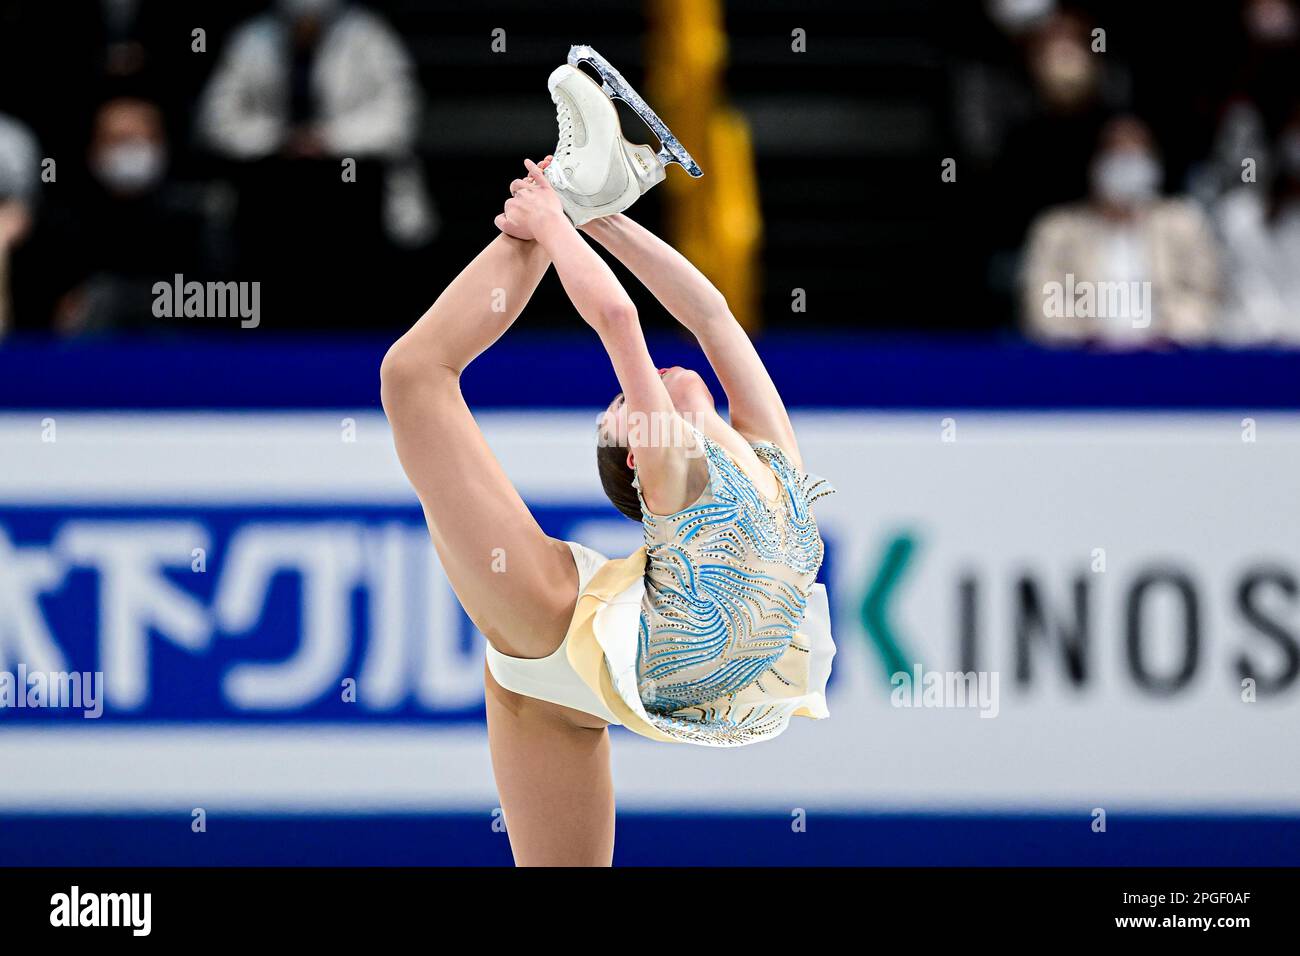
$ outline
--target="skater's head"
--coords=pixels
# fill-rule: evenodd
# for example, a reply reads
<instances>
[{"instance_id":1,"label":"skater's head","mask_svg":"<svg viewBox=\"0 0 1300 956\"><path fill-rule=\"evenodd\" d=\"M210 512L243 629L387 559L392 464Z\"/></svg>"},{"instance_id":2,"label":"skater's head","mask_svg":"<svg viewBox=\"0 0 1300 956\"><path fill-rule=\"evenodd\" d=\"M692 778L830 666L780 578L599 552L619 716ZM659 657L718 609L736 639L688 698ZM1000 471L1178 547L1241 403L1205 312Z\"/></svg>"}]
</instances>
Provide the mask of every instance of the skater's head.
<instances>
[{"instance_id":1,"label":"skater's head","mask_svg":"<svg viewBox=\"0 0 1300 956\"><path fill-rule=\"evenodd\" d=\"M602 414L597 429L597 463L602 485L609 499L620 512L633 520L640 521L642 516L637 492L632 483L635 476L635 453L629 445L629 435L638 434L644 436L640 441L683 441L686 430L667 422L657 422L642 413L630 412L623 394L619 392ZM659 371L676 413L678 422L696 424L707 415L716 412L713 395L699 374L691 370L677 366Z\"/></svg>"}]
</instances>

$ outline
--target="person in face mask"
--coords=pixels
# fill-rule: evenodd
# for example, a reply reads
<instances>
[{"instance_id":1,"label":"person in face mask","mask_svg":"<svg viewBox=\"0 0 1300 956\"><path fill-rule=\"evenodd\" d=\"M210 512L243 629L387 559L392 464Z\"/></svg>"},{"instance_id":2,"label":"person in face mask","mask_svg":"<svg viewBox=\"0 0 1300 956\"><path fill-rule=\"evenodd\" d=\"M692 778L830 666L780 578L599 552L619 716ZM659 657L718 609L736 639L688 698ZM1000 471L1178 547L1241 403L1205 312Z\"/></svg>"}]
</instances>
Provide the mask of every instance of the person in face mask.
<instances>
[{"instance_id":1,"label":"person in face mask","mask_svg":"<svg viewBox=\"0 0 1300 956\"><path fill-rule=\"evenodd\" d=\"M96 111L86 163L90 188L63 210L58 233L52 240L61 269L52 324L57 332L69 335L126 328L152 327L159 324L152 312L152 284L179 273L203 279L220 244L203 185L175 182L169 175L169 148L161 112L155 103L133 96L118 96L105 101Z\"/></svg>"},{"instance_id":2,"label":"person in face mask","mask_svg":"<svg viewBox=\"0 0 1300 956\"><path fill-rule=\"evenodd\" d=\"M1114 121L1103 130L1099 147L1090 167L1090 182L1094 199L1103 213L1114 218L1131 218L1142 207L1158 197L1162 185L1163 171L1150 132L1142 122L1132 117L1124 117Z\"/></svg>"},{"instance_id":3,"label":"person in face mask","mask_svg":"<svg viewBox=\"0 0 1300 956\"><path fill-rule=\"evenodd\" d=\"M1127 348L1167 342L1195 345L1218 334L1218 254L1209 222L1198 206L1185 199L1162 197L1163 169L1150 127L1134 116L1121 116L1103 125L1089 168L1089 195L1085 201L1052 207L1039 214L1030 229L1021 272L1024 326L1031 336L1057 344L1089 342Z\"/></svg>"},{"instance_id":4,"label":"person in face mask","mask_svg":"<svg viewBox=\"0 0 1300 956\"><path fill-rule=\"evenodd\" d=\"M109 101L100 109L90 150L89 167L92 174L102 187L112 194L125 197L138 196L153 189L162 181L167 165L167 149L161 114L153 104L142 100L123 98Z\"/></svg>"}]
</instances>

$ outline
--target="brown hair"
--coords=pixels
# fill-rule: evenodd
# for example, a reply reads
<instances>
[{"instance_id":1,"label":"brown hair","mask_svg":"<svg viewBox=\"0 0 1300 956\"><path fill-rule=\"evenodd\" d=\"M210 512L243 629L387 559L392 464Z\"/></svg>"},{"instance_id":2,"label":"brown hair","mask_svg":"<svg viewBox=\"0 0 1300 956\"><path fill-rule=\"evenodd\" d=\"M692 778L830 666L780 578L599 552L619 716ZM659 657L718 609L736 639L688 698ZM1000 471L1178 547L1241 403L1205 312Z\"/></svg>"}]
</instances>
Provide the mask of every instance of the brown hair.
<instances>
[{"instance_id":1,"label":"brown hair","mask_svg":"<svg viewBox=\"0 0 1300 956\"><path fill-rule=\"evenodd\" d=\"M640 523L642 519L641 506L637 491L633 486L634 473L627 465L628 446L613 444L600 435L597 442L597 466L603 489L613 505L625 516Z\"/></svg>"}]
</instances>

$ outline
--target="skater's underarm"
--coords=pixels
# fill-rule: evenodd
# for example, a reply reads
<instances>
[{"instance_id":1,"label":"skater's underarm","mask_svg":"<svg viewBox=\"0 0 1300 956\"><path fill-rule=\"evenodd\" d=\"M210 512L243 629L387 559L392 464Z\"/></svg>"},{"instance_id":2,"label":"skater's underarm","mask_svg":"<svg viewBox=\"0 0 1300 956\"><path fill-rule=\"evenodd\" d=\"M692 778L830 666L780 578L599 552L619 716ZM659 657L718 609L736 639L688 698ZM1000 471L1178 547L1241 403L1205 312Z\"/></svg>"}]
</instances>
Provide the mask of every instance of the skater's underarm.
<instances>
[{"instance_id":1,"label":"skater's underarm","mask_svg":"<svg viewBox=\"0 0 1300 956\"><path fill-rule=\"evenodd\" d=\"M731 425L748 440L772 442L788 454L796 466L802 469L802 462L791 422L779 392L747 333L728 311L725 321L710 324L704 331L697 333L697 340L727 395Z\"/></svg>"},{"instance_id":2,"label":"skater's underarm","mask_svg":"<svg viewBox=\"0 0 1300 956\"><path fill-rule=\"evenodd\" d=\"M558 216L537 230L537 240L545 248L553 263L566 293L583 319L597 331L612 318L616 319L634 308L631 299L608 266L588 245L564 217Z\"/></svg>"},{"instance_id":3,"label":"skater's underarm","mask_svg":"<svg viewBox=\"0 0 1300 956\"><path fill-rule=\"evenodd\" d=\"M708 326L732 320L725 299L712 283L687 259L662 239L621 213L589 222L581 228L625 265L679 323L697 335L707 330Z\"/></svg>"},{"instance_id":4,"label":"skater's underarm","mask_svg":"<svg viewBox=\"0 0 1300 956\"><path fill-rule=\"evenodd\" d=\"M727 395L732 425L748 439L772 441L793 457L797 466L801 464L792 426L779 393L749 337L730 312L724 297L694 265L667 243L627 217L619 214L590 222L582 228L621 261L685 328L693 332Z\"/></svg>"},{"instance_id":5,"label":"skater's underarm","mask_svg":"<svg viewBox=\"0 0 1300 956\"><path fill-rule=\"evenodd\" d=\"M683 439L687 432L684 428L662 379L651 358L635 311L630 309L614 316L598 330L621 387L627 407L627 446L634 453L642 491L651 509L663 514L675 511L684 504L690 461Z\"/></svg>"},{"instance_id":6,"label":"skater's underarm","mask_svg":"<svg viewBox=\"0 0 1300 956\"><path fill-rule=\"evenodd\" d=\"M537 238L549 255L566 293L582 317L598 334L609 356L631 411L669 413L673 411L671 400L650 357L634 304L608 266L565 219L561 217L537 230Z\"/></svg>"},{"instance_id":7,"label":"skater's underarm","mask_svg":"<svg viewBox=\"0 0 1300 956\"><path fill-rule=\"evenodd\" d=\"M665 444L662 435L673 431L669 423L676 418L676 410L649 353L634 304L608 266L565 219L558 219L536 230L537 239L548 252L565 291L584 320L598 333L612 364L627 403L629 415L639 415L647 425L629 433L629 445L636 454L638 467L646 485L659 489L685 482L687 462L684 448Z\"/></svg>"}]
</instances>

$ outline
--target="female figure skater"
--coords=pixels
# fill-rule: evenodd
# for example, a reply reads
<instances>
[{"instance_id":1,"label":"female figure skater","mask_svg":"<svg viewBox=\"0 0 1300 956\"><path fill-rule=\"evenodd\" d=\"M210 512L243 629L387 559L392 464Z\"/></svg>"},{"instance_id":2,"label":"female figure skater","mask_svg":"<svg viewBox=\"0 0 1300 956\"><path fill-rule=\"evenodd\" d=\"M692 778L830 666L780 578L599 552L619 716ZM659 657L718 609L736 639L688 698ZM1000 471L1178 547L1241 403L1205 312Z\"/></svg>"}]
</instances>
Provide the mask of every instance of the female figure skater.
<instances>
[{"instance_id":1,"label":"female figure skater","mask_svg":"<svg viewBox=\"0 0 1300 956\"><path fill-rule=\"evenodd\" d=\"M794 715L826 717L824 691L832 653L824 588L814 583L824 550L810 504L830 488L805 474L788 414L760 358L717 290L678 252L618 212L591 219L580 228L623 263L698 340L727 395L731 422L721 417L701 376L684 368L658 369L651 359L633 304L608 266L584 240L543 168L527 160L528 177L515 181L497 225L501 231L386 355L381 371L382 397L401 463L419 496L442 565L463 606L489 643L485 685L490 752L515 861L520 865L608 865L612 861L614 810L607 725L617 723L654 740L729 747L779 735ZM512 325L551 264L578 312L600 337L622 389L599 419L597 441L602 482L617 508L644 526L646 546L626 558L611 561L575 542L545 536L487 446L459 390L460 373ZM556 165L575 161L557 149Z\"/></svg>"}]
</instances>

